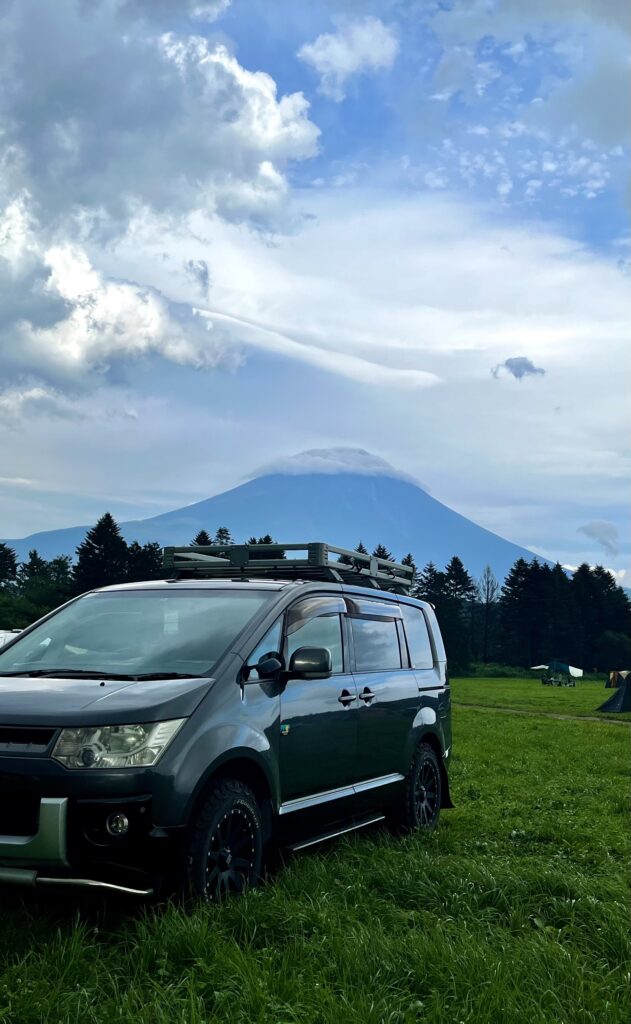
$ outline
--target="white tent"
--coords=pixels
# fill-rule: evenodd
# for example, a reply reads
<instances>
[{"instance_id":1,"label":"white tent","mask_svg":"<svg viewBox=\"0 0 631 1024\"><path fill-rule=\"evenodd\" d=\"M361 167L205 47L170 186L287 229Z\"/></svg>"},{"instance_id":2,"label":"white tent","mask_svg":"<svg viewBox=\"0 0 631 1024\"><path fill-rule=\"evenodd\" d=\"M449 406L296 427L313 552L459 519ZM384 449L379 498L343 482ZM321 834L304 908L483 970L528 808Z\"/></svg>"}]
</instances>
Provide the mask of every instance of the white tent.
<instances>
[{"instance_id":1,"label":"white tent","mask_svg":"<svg viewBox=\"0 0 631 1024\"><path fill-rule=\"evenodd\" d=\"M569 675L575 678L581 678L583 675L583 670L557 661L551 661L550 663L533 666L532 665L531 670L536 671L550 671Z\"/></svg>"}]
</instances>

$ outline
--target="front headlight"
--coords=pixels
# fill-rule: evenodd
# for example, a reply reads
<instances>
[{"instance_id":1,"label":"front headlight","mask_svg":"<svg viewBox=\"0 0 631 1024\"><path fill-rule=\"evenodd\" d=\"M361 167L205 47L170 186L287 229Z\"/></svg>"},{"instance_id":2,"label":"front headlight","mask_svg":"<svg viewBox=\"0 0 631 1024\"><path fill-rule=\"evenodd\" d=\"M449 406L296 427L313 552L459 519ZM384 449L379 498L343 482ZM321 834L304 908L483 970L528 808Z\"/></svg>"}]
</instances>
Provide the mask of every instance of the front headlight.
<instances>
[{"instance_id":1,"label":"front headlight","mask_svg":"<svg viewBox=\"0 0 631 1024\"><path fill-rule=\"evenodd\" d=\"M163 722L137 725L101 726L62 729L51 756L68 768L120 768L153 766L186 720L182 719Z\"/></svg>"}]
</instances>

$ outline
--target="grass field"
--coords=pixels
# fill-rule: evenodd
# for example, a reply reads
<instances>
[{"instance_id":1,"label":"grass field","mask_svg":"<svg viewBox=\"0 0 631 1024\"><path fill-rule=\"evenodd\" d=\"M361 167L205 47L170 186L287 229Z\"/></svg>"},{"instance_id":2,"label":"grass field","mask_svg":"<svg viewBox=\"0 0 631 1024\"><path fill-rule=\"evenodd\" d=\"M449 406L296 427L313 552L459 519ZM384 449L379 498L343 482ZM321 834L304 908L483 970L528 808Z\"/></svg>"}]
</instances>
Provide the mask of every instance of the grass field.
<instances>
[{"instance_id":1,"label":"grass field","mask_svg":"<svg viewBox=\"0 0 631 1024\"><path fill-rule=\"evenodd\" d=\"M438 1024L626 1024L631 1018L628 925L630 727L480 711L459 707L454 712L453 795L457 808L445 814L435 834L396 840L376 831L294 859L274 883L218 908L196 908L188 916L176 907L148 913L121 903L77 917L73 893L54 903L3 891L0 913L0 1023L5 1024L88 1024L92 1022L312 1024ZM581 693L539 687L530 688L546 711L567 709L564 701ZM466 680L455 684L455 696L478 695ZM492 680L493 688L516 683Z\"/></svg>"},{"instance_id":2,"label":"grass field","mask_svg":"<svg viewBox=\"0 0 631 1024\"><path fill-rule=\"evenodd\" d=\"M614 693L614 689L605 689L602 683L578 681L576 687L559 687L543 686L534 672L532 678L466 678L453 681L453 701L463 704L564 714L581 717L590 716L608 718L619 721L631 721L631 713L615 713L611 714L598 712L597 708Z\"/></svg>"}]
</instances>

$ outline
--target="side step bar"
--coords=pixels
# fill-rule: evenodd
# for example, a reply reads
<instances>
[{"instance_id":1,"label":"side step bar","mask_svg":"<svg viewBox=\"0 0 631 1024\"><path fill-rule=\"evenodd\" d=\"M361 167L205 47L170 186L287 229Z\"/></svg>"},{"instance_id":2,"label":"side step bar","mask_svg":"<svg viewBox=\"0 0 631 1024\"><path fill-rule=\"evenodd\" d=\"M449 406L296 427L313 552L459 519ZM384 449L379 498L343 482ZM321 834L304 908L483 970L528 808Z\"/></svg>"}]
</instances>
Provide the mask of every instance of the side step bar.
<instances>
[{"instance_id":1,"label":"side step bar","mask_svg":"<svg viewBox=\"0 0 631 1024\"><path fill-rule=\"evenodd\" d=\"M321 834L313 838L290 845L289 847L294 853L304 849L332 839L348 833L353 832L385 820L385 815L379 814L353 823L345 827Z\"/></svg>"}]
</instances>

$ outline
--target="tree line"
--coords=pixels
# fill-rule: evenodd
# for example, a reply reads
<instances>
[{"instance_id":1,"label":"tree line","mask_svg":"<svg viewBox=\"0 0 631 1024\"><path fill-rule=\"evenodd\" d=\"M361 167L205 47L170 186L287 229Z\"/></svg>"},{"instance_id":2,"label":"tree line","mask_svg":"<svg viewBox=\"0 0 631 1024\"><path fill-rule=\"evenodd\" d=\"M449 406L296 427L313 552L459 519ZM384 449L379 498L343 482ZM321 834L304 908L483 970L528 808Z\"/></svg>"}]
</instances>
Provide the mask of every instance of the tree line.
<instances>
[{"instance_id":1,"label":"tree line","mask_svg":"<svg viewBox=\"0 0 631 1024\"><path fill-rule=\"evenodd\" d=\"M441 570L431 561L419 569L411 552L400 559L413 569L412 595L430 602L436 610L452 672L466 672L473 663L527 667L556 658L593 672L631 667L631 601L605 567L582 565L570 575L558 563L552 567L535 559L518 559L501 584L488 565L476 581L456 555ZM105 513L87 533L73 560L68 555L46 560L32 549L27 560L19 564L12 548L0 542L0 628L22 628L74 596L97 587L163 577L162 548L158 543L127 543L111 513ZM201 529L190 544L228 546L236 542L227 527L219 527L213 534ZM397 560L386 546L380 543L372 552L376 557ZM247 539L248 544L276 543L269 534ZM369 553L360 541L354 550Z\"/></svg>"}]
</instances>

